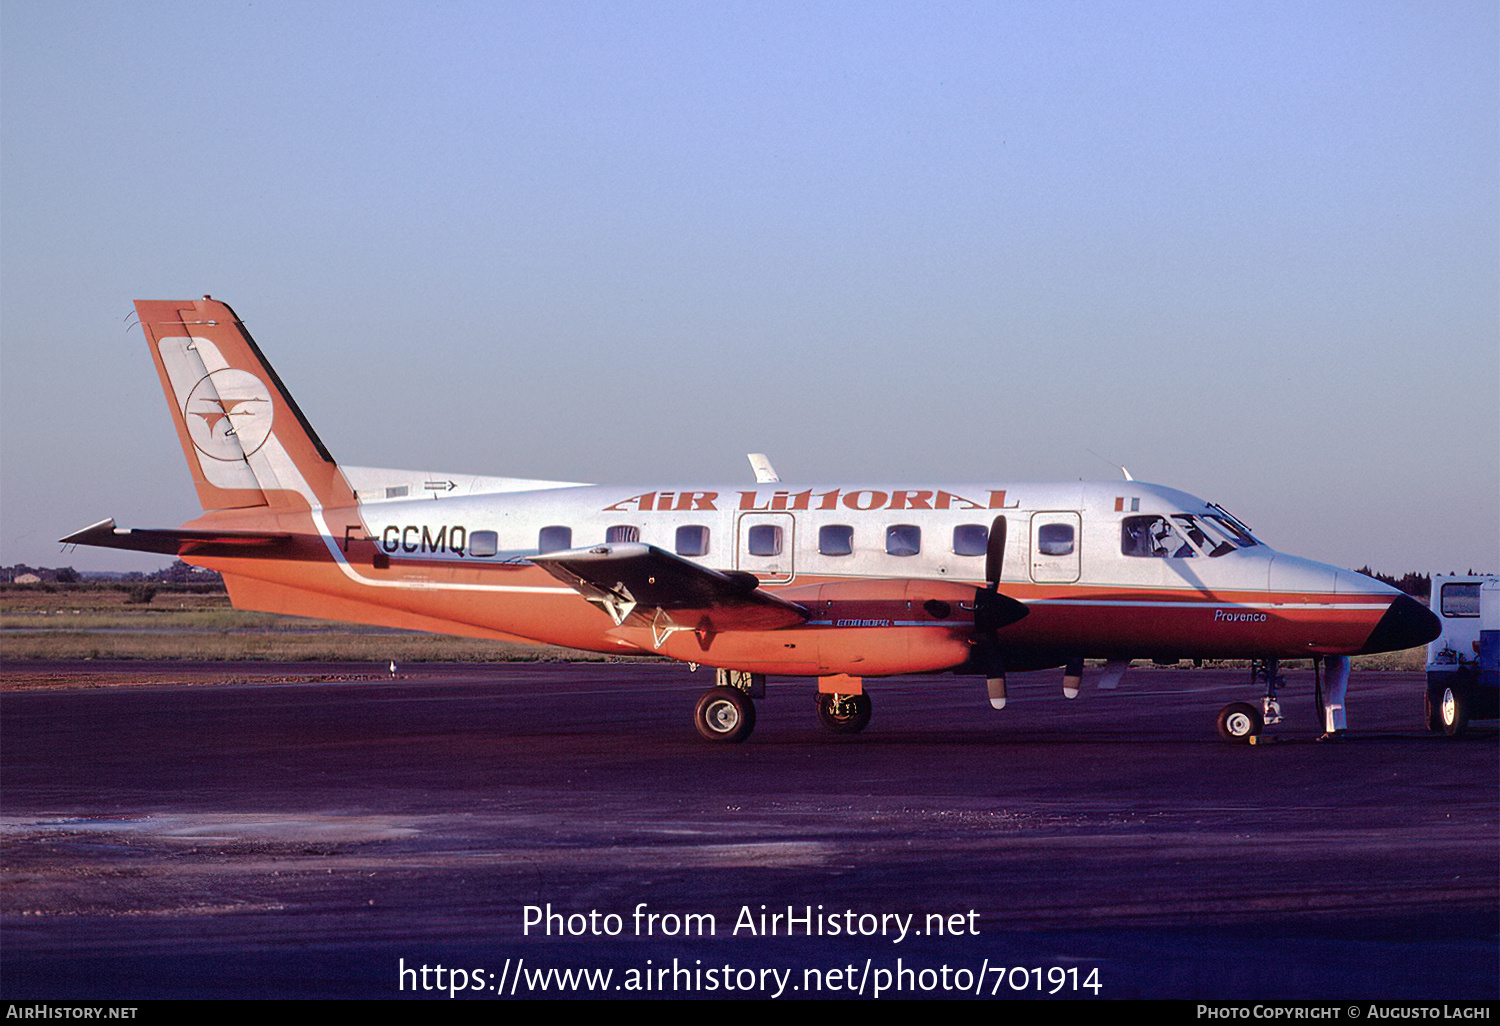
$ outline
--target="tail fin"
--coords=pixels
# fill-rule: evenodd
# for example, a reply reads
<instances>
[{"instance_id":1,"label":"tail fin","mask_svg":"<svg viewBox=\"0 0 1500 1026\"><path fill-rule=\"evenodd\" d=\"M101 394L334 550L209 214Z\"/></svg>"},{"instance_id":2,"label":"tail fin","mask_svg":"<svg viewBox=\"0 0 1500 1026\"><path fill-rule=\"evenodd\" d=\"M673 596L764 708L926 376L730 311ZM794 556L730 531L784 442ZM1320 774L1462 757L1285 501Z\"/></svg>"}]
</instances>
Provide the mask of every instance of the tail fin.
<instances>
[{"instance_id":1,"label":"tail fin","mask_svg":"<svg viewBox=\"0 0 1500 1026\"><path fill-rule=\"evenodd\" d=\"M294 508L351 506L355 498L343 475L231 307L206 296L201 301L137 301L135 305L165 392L204 511L253 507Z\"/></svg>"}]
</instances>

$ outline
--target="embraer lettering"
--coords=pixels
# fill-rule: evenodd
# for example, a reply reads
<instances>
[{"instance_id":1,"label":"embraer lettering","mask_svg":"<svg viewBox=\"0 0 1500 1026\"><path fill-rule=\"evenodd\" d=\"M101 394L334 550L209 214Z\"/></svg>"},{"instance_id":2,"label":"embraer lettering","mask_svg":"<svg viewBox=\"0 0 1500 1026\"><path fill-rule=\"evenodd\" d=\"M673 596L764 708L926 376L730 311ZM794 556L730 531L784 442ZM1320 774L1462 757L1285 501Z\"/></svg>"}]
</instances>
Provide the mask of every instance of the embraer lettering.
<instances>
[{"instance_id":1,"label":"embraer lettering","mask_svg":"<svg viewBox=\"0 0 1500 1026\"><path fill-rule=\"evenodd\" d=\"M468 540L466 528L462 525L444 525L434 533L428 525L389 525L381 532L381 545L385 552L392 553L399 551L407 553L447 552L460 556L464 555Z\"/></svg>"}]
</instances>

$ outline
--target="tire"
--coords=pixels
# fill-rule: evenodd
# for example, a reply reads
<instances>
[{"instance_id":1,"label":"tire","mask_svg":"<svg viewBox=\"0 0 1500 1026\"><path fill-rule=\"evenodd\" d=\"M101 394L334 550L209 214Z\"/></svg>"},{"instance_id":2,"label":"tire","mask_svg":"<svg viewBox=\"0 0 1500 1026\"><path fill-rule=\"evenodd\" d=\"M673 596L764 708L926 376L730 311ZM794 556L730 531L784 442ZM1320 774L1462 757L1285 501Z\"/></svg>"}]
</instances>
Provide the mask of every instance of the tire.
<instances>
[{"instance_id":1,"label":"tire","mask_svg":"<svg viewBox=\"0 0 1500 1026\"><path fill-rule=\"evenodd\" d=\"M820 693L817 700L818 717L824 728L835 734L857 734L866 728L872 715L872 703L869 696L865 694L838 696ZM836 698L843 700L836 703Z\"/></svg>"},{"instance_id":2,"label":"tire","mask_svg":"<svg viewBox=\"0 0 1500 1026\"><path fill-rule=\"evenodd\" d=\"M1247 703L1231 703L1223 708L1218 715L1217 724L1218 732L1223 739L1231 743L1242 744L1250 744L1263 728L1263 718L1259 709Z\"/></svg>"},{"instance_id":3,"label":"tire","mask_svg":"<svg viewBox=\"0 0 1500 1026\"><path fill-rule=\"evenodd\" d=\"M707 740L724 743L741 743L750 737L755 725L755 709L753 701L741 691L733 687L719 686L708 689L700 698L695 709L694 719L697 730Z\"/></svg>"},{"instance_id":4,"label":"tire","mask_svg":"<svg viewBox=\"0 0 1500 1026\"><path fill-rule=\"evenodd\" d=\"M1467 728L1470 712L1470 700L1467 691L1457 683L1449 683L1433 690L1437 693L1429 700L1433 702L1438 731L1450 737L1457 737L1463 734Z\"/></svg>"},{"instance_id":5,"label":"tire","mask_svg":"<svg viewBox=\"0 0 1500 1026\"><path fill-rule=\"evenodd\" d=\"M1443 733L1443 726L1439 714L1443 688L1431 684L1426 690L1424 700L1425 721L1428 731L1432 733Z\"/></svg>"}]
</instances>

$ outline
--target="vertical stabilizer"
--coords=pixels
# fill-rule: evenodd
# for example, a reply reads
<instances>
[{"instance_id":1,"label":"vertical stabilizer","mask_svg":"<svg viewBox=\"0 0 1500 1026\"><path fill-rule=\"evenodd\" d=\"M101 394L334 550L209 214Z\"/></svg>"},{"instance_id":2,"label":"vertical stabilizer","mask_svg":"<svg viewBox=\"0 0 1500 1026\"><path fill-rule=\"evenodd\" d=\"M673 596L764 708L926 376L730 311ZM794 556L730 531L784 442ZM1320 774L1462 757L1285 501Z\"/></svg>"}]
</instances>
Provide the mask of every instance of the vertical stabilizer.
<instances>
[{"instance_id":1,"label":"vertical stabilizer","mask_svg":"<svg viewBox=\"0 0 1500 1026\"><path fill-rule=\"evenodd\" d=\"M198 301L137 301L135 305L164 388L203 510L353 506L354 496L335 463L237 316L228 305L205 297Z\"/></svg>"}]
</instances>

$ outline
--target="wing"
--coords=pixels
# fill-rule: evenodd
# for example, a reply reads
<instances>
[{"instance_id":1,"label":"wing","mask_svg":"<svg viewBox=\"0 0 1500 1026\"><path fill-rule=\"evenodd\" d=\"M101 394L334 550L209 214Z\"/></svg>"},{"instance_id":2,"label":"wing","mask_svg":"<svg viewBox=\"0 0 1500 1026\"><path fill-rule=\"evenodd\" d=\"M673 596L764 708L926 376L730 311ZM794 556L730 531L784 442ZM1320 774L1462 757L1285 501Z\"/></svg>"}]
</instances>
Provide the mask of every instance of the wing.
<instances>
[{"instance_id":1,"label":"wing","mask_svg":"<svg viewBox=\"0 0 1500 1026\"><path fill-rule=\"evenodd\" d=\"M530 560L605 610L618 625L651 626L658 646L674 630L691 630L706 638L725 631L772 630L801 624L810 617L807 608L760 591L755 575L738 571L724 572L704 567L654 546L640 543L616 543L539 555Z\"/></svg>"}]
</instances>

